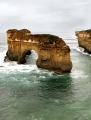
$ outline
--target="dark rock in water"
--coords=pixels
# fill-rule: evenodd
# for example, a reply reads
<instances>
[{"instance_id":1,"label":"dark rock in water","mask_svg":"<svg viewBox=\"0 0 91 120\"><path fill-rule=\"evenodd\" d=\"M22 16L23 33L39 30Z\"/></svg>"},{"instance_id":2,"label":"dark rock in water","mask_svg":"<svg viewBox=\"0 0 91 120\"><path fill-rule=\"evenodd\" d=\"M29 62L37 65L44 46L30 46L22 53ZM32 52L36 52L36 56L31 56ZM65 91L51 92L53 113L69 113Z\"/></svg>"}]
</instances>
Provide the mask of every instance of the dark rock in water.
<instances>
[{"instance_id":1,"label":"dark rock in water","mask_svg":"<svg viewBox=\"0 0 91 120\"><path fill-rule=\"evenodd\" d=\"M20 64L25 63L26 61L25 59L26 55L30 55L31 54L31 50L35 50L38 55L38 58L36 62L36 64L39 68L43 68L48 70L53 71L59 74L67 72L70 72L72 68L72 63L70 59L70 49L63 40L63 39L53 35L47 34L31 34L31 32L30 31L25 29L21 30L12 29L7 31L7 36L8 50L6 54L5 61L11 60L12 61L16 61Z\"/></svg>"},{"instance_id":2,"label":"dark rock in water","mask_svg":"<svg viewBox=\"0 0 91 120\"><path fill-rule=\"evenodd\" d=\"M5 55L4 62L9 62L10 61L8 57L6 56Z\"/></svg>"},{"instance_id":3,"label":"dark rock in water","mask_svg":"<svg viewBox=\"0 0 91 120\"><path fill-rule=\"evenodd\" d=\"M0 67L4 67L5 66L0 66Z\"/></svg>"},{"instance_id":4,"label":"dark rock in water","mask_svg":"<svg viewBox=\"0 0 91 120\"><path fill-rule=\"evenodd\" d=\"M91 54L91 29L88 30L78 31L75 32L75 33L78 38L78 41L79 47L83 47L84 48L84 52L89 52L87 53Z\"/></svg>"}]
</instances>

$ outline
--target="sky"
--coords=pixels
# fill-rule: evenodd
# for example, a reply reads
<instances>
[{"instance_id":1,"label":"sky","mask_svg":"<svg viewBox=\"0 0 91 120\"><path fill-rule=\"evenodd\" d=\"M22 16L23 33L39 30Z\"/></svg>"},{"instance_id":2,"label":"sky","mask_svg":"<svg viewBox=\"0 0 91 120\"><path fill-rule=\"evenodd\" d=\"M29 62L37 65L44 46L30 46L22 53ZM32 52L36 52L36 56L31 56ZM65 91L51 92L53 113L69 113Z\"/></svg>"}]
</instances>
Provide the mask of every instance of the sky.
<instances>
[{"instance_id":1,"label":"sky","mask_svg":"<svg viewBox=\"0 0 91 120\"><path fill-rule=\"evenodd\" d=\"M0 0L0 32L5 32L9 29L28 29L32 32L70 32L74 32L77 30L90 29L91 27L91 0Z\"/></svg>"}]
</instances>

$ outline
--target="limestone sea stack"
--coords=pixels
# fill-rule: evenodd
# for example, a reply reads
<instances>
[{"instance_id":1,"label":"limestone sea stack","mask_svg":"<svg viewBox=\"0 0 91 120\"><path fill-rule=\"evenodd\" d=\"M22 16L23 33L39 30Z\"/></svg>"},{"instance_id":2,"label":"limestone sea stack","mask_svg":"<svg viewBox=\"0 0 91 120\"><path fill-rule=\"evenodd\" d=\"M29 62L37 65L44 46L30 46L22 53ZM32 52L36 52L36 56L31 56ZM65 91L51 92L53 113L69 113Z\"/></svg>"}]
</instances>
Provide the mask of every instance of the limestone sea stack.
<instances>
[{"instance_id":1,"label":"limestone sea stack","mask_svg":"<svg viewBox=\"0 0 91 120\"><path fill-rule=\"evenodd\" d=\"M75 33L78 38L78 41L79 47L83 47L84 48L84 52L89 52L87 53L91 54L91 29L87 30L77 31Z\"/></svg>"},{"instance_id":2,"label":"limestone sea stack","mask_svg":"<svg viewBox=\"0 0 91 120\"><path fill-rule=\"evenodd\" d=\"M17 61L18 64L22 64L26 62L25 58L27 54L31 54L31 50L34 50L38 55L38 60L37 58L36 63L37 67L49 70L49 71L53 71L60 74L70 72L72 68L72 62L70 58L70 49L62 39L57 36L48 34L31 34L31 33L29 30L25 29L19 30L15 29L9 29L11 30L7 30L7 37L8 49L6 54L5 61L9 60L12 61Z\"/></svg>"}]
</instances>

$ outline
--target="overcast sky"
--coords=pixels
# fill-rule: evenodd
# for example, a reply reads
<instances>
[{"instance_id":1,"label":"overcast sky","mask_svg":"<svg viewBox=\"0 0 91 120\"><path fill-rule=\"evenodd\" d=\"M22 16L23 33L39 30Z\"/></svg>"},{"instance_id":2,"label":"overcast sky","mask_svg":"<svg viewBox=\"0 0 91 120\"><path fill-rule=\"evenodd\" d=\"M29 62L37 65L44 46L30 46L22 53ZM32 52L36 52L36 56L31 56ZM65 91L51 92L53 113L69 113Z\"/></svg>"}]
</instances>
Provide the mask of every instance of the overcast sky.
<instances>
[{"instance_id":1,"label":"overcast sky","mask_svg":"<svg viewBox=\"0 0 91 120\"><path fill-rule=\"evenodd\" d=\"M91 0L0 0L0 32L6 32L7 29L14 29L12 28L21 29L26 28L30 30L32 32L75 32L75 30L88 29L90 29L91 27Z\"/></svg>"}]
</instances>

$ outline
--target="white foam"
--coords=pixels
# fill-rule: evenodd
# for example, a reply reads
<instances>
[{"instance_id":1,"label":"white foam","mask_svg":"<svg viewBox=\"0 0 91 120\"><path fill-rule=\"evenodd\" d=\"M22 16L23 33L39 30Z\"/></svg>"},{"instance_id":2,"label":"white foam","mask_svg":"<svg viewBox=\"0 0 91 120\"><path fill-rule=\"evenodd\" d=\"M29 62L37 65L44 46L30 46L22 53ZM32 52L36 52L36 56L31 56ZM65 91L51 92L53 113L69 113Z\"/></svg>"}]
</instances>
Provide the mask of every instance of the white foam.
<instances>
[{"instance_id":1,"label":"white foam","mask_svg":"<svg viewBox=\"0 0 91 120\"><path fill-rule=\"evenodd\" d=\"M59 100L55 99L55 102L58 103L59 103Z\"/></svg>"},{"instance_id":2,"label":"white foam","mask_svg":"<svg viewBox=\"0 0 91 120\"><path fill-rule=\"evenodd\" d=\"M40 119L35 118L34 114L31 119L32 120L45 120L42 118L38 118Z\"/></svg>"},{"instance_id":3,"label":"white foam","mask_svg":"<svg viewBox=\"0 0 91 120\"><path fill-rule=\"evenodd\" d=\"M17 64L17 62L13 61L8 62L4 62L4 59L6 51L2 53L1 52L0 61L0 71L6 72L9 73L15 71L25 72L29 72L33 70L37 70L38 69L36 65L32 64L34 65L30 64L32 65L29 64L25 65L20 64L22 65Z\"/></svg>"},{"instance_id":4,"label":"white foam","mask_svg":"<svg viewBox=\"0 0 91 120\"><path fill-rule=\"evenodd\" d=\"M45 78L45 76L38 76L41 78Z\"/></svg>"},{"instance_id":5,"label":"white foam","mask_svg":"<svg viewBox=\"0 0 91 120\"><path fill-rule=\"evenodd\" d=\"M81 53L85 55L87 55L91 56L91 55L85 52L84 53L84 48L80 47L77 47L76 50Z\"/></svg>"},{"instance_id":6,"label":"white foam","mask_svg":"<svg viewBox=\"0 0 91 120\"><path fill-rule=\"evenodd\" d=\"M4 52L0 52L0 71L7 72L8 73L12 73L13 71L18 72L16 71L23 72L29 72L33 70L38 70L38 69L34 61L35 60L36 61L35 57L36 59L37 57L36 55L35 52L31 51L33 52L32 56L30 60L31 64L29 64L29 58L28 60L28 64L20 64L22 65L16 64L18 63L14 61L4 62L4 58L6 55L6 51L2 51ZM33 58L32 59L32 57L33 57Z\"/></svg>"},{"instance_id":7,"label":"white foam","mask_svg":"<svg viewBox=\"0 0 91 120\"><path fill-rule=\"evenodd\" d=\"M4 58L6 55L6 51L2 52L0 52L0 66L4 66Z\"/></svg>"},{"instance_id":8,"label":"white foam","mask_svg":"<svg viewBox=\"0 0 91 120\"><path fill-rule=\"evenodd\" d=\"M69 74L73 77L71 78L77 78L75 79L80 78L88 78L88 76L81 70L77 70L77 69L73 71ZM80 82L80 79L79 80Z\"/></svg>"}]
</instances>

